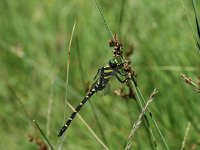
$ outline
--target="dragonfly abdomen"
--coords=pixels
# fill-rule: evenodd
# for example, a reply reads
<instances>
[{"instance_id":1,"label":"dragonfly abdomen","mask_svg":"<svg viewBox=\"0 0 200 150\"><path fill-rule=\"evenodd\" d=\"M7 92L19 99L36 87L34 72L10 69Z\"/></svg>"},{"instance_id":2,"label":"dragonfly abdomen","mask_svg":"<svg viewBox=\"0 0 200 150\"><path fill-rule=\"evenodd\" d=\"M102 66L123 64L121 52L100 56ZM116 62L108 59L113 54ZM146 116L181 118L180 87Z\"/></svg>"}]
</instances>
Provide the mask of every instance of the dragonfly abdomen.
<instances>
[{"instance_id":1,"label":"dragonfly abdomen","mask_svg":"<svg viewBox=\"0 0 200 150\"><path fill-rule=\"evenodd\" d=\"M75 110L67 121L65 125L63 126L58 135L59 136L61 136L69 126L70 125L72 121L75 117L79 111L87 101L98 89L98 85L95 85L92 89L82 101L81 103L80 101L80 103L76 108Z\"/></svg>"}]
</instances>

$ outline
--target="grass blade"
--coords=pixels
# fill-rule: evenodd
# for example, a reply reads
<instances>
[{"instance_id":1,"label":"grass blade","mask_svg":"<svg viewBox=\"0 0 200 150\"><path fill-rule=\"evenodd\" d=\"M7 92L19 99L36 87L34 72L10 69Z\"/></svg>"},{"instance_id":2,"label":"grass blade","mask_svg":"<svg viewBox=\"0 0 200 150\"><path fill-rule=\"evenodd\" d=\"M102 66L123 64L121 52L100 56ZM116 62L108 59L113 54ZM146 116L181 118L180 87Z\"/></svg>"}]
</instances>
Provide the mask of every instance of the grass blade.
<instances>
[{"instance_id":1,"label":"grass blade","mask_svg":"<svg viewBox=\"0 0 200 150\"><path fill-rule=\"evenodd\" d=\"M200 52L200 41L197 39L197 37L196 37L193 29L192 24L186 9L184 5L183 0L181 0L181 4L183 9L187 17L189 25L192 32L193 37L195 41L195 43L197 45L197 47L199 49L199 52ZM194 7L194 10L196 14L196 11L195 10L196 10L195 7L193 6ZM198 23L198 20L197 20L197 23ZM197 28L198 28L198 25ZM193 5L195 5L193 4Z\"/></svg>"},{"instance_id":2,"label":"grass blade","mask_svg":"<svg viewBox=\"0 0 200 150\"><path fill-rule=\"evenodd\" d=\"M110 28L109 27L105 19L99 6L96 0L93 0L94 3L96 7L97 8L100 15L103 21L103 22L105 25L110 35L114 41L115 41L115 40Z\"/></svg>"},{"instance_id":3,"label":"grass blade","mask_svg":"<svg viewBox=\"0 0 200 150\"><path fill-rule=\"evenodd\" d=\"M180 150L183 150L185 146L186 140L191 126L191 123L189 122L187 127L186 130L183 141L182 140L182 145Z\"/></svg>"},{"instance_id":4,"label":"grass blade","mask_svg":"<svg viewBox=\"0 0 200 150\"><path fill-rule=\"evenodd\" d=\"M194 10L195 16L196 25L197 31L197 42L196 43L199 50L200 52L200 24L198 18L196 7L196 3L195 2L197 1L193 0L192 1L192 5Z\"/></svg>"},{"instance_id":5,"label":"grass blade","mask_svg":"<svg viewBox=\"0 0 200 150\"><path fill-rule=\"evenodd\" d=\"M40 132L45 139L48 144L52 150L54 150L54 149L50 142L40 127L36 121L37 120L33 120L33 122Z\"/></svg>"},{"instance_id":6,"label":"grass blade","mask_svg":"<svg viewBox=\"0 0 200 150\"><path fill-rule=\"evenodd\" d=\"M68 54L67 59L68 57L67 65L67 69L66 82L66 86L65 101L65 106L64 115L64 119L63 119L65 122L66 114L66 105L68 97L68 88L69 74L70 59L71 46L74 32L76 24L76 23L75 21L73 26L71 35L68 49L68 53L66 54Z\"/></svg>"},{"instance_id":7,"label":"grass blade","mask_svg":"<svg viewBox=\"0 0 200 150\"><path fill-rule=\"evenodd\" d=\"M73 26L70 39L68 47L67 58L67 71L66 80L65 91L64 108L63 124L65 123L66 117L66 111L68 100L68 87L69 75L70 59L71 46L73 38L73 36L76 24L76 21L75 21ZM61 141L58 147L59 150L62 149L63 142L65 141L66 135L65 135L61 137Z\"/></svg>"}]
</instances>

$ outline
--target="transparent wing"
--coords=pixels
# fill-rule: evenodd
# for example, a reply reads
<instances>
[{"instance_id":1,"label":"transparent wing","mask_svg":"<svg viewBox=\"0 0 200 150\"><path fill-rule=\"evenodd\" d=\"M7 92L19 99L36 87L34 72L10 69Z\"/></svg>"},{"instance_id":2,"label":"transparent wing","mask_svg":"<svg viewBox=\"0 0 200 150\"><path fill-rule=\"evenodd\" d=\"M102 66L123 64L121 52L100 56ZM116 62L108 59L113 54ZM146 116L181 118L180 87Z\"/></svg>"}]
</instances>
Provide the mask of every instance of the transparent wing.
<instances>
[{"instance_id":1,"label":"transparent wing","mask_svg":"<svg viewBox=\"0 0 200 150\"><path fill-rule=\"evenodd\" d=\"M103 96L104 96L110 93L110 84L108 82L106 86L103 90L95 92L98 94L96 95Z\"/></svg>"},{"instance_id":2,"label":"transparent wing","mask_svg":"<svg viewBox=\"0 0 200 150\"><path fill-rule=\"evenodd\" d=\"M110 84L108 82L106 86L103 90L103 95L106 95L110 93Z\"/></svg>"}]
</instances>

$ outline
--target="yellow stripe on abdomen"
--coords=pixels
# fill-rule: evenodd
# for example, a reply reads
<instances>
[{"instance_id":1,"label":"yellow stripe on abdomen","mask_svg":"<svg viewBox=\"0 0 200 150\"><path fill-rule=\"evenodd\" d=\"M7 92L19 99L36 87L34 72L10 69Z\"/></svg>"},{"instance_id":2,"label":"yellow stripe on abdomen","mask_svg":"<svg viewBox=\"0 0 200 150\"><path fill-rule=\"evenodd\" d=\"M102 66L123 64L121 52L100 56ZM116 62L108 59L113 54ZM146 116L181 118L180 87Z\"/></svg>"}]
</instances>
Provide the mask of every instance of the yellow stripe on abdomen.
<instances>
[{"instance_id":1,"label":"yellow stripe on abdomen","mask_svg":"<svg viewBox=\"0 0 200 150\"><path fill-rule=\"evenodd\" d=\"M104 79L108 79L111 78L111 75L107 75L109 76L104 76Z\"/></svg>"},{"instance_id":2,"label":"yellow stripe on abdomen","mask_svg":"<svg viewBox=\"0 0 200 150\"><path fill-rule=\"evenodd\" d=\"M104 73L110 73L114 70L104 70Z\"/></svg>"}]
</instances>

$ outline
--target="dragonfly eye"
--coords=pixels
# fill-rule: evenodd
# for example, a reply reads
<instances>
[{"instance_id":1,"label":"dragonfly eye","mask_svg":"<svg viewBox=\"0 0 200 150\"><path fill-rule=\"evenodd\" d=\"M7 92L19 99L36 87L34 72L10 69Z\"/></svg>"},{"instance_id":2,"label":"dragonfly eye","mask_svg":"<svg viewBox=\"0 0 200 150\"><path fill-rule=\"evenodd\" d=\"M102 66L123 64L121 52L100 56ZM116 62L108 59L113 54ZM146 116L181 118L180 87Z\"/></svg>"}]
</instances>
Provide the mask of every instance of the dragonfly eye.
<instances>
[{"instance_id":1,"label":"dragonfly eye","mask_svg":"<svg viewBox=\"0 0 200 150\"><path fill-rule=\"evenodd\" d=\"M117 62L115 60L111 60L110 59L109 64L111 67L112 68L116 68L117 66Z\"/></svg>"}]
</instances>

